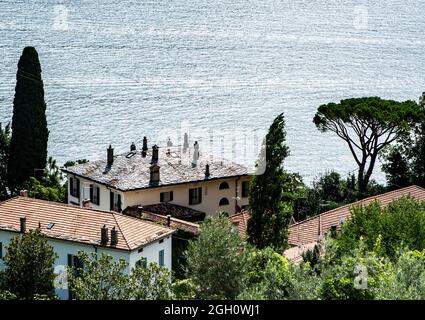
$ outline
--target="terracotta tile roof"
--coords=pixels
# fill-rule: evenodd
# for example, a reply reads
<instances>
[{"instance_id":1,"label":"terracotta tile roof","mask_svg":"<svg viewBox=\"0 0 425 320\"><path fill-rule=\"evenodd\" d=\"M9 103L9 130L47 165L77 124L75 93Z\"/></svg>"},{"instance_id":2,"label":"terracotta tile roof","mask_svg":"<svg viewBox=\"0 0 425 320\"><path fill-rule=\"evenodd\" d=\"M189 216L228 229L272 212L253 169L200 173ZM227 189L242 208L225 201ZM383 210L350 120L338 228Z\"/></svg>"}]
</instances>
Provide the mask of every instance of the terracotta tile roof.
<instances>
[{"instance_id":1,"label":"terracotta tile roof","mask_svg":"<svg viewBox=\"0 0 425 320\"><path fill-rule=\"evenodd\" d=\"M350 208L357 206L366 205L376 200L379 201L382 206L386 206L395 200L402 198L404 196L410 196L416 199L425 201L425 189L414 185L409 187L404 188L368 198L331 210L299 222L294 224L289 227L289 245L304 245L312 243L317 243L320 237L326 233L333 225L340 229L340 224L351 217Z\"/></svg>"},{"instance_id":2,"label":"terracotta tile roof","mask_svg":"<svg viewBox=\"0 0 425 320\"><path fill-rule=\"evenodd\" d=\"M16 231L19 232L20 228L20 217L26 217L26 231L38 228L40 223L42 233L51 238L101 246L100 241L101 226L106 225L109 233L114 226L118 232L118 244L113 246L108 243L106 247L114 248L124 250L134 250L141 246L157 240L175 232L174 230L159 225L154 223L127 216L121 214L78 207L76 206L24 197L16 197L0 203L0 230ZM54 223L52 228L48 229L46 225Z\"/></svg>"},{"instance_id":3,"label":"terracotta tile roof","mask_svg":"<svg viewBox=\"0 0 425 320\"><path fill-rule=\"evenodd\" d=\"M160 203L149 205L144 205L142 210L153 213L166 216L166 215L170 215L175 218L181 219L194 222L198 221L202 221L206 216L205 212L203 212L187 207L171 203L162 202L164 203Z\"/></svg>"},{"instance_id":4,"label":"terracotta tile roof","mask_svg":"<svg viewBox=\"0 0 425 320\"><path fill-rule=\"evenodd\" d=\"M170 227L179 230L190 233L194 235L198 235L200 231L200 227L199 224L194 223L179 219L171 217L170 220ZM161 223L162 225L166 225L167 223L167 217L162 215L157 214L145 211L143 211L141 217L143 219L145 219L154 222Z\"/></svg>"},{"instance_id":5,"label":"terracotta tile roof","mask_svg":"<svg viewBox=\"0 0 425 320\"><path fill-rule=\"evenodd\" d=\"M123 154L115 155L112 166L108 166L106 156L103 160L91 161L84 164L77 165L61 170L66 173L71 173L114 188L123 191L193 182L240 176L247 175L247 167L221 158L200 155L197 166L192 166L192 161L193 151L180 152L178 148L171 148L168 154L168 148L159 148L160 183L150 184L150 168L152 156L152 150L148 150L147 154L144 158L140 151L128 152ZM210 175L207 179L205 176L205 166L208 162L210 166Z\"/></svg>"},{"instance_id":6,"label":"terracotta tile roof","mask_svg":"<svg viewBox=\"0 0 425 320\"><path fill-rule=\"evenodd\" d=\"M242 210L242 211L231 216L230 215L230 219L235 226L237 227L239 234L242 239L246 239L246 237L247 223L250 218L251 217L249 212L245 210Z\"/></svg>"},{"instance_id":7,"label":"terracotta tile roof","mask_svg":"<svg viewBox=\"0 0 425 320\"><path fill-rule=\"evenodd\" d=\"M306 244L292 247L286 250L285 249L284 255L288 260L296 264L298 264L302 262L303 261L302 254L303 253L308 250L313 250L316 244L316 242Z\"/></svg>"}]
</instances>

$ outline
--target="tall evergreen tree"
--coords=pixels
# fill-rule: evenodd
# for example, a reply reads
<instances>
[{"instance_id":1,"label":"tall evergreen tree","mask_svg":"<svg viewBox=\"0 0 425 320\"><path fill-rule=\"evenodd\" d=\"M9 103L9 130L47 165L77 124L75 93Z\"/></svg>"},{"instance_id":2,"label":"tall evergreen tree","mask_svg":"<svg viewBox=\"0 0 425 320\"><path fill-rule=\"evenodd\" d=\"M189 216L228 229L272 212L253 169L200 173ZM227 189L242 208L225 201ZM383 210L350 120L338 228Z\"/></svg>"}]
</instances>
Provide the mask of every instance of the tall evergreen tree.
<instances>
[{"instance_id":1,"label":"tall evergreen tree","mask_svg":"<svg viewBox=\"0 0 425 320\"><path fill-rule=\"evenodd\" d=\"M11 125L7 124L4 130L0 122L0 201L4 200L8 197L7 188L7 166L9 154L10 134L10 126Z\"/></svg>"},{"instance_id":2,"label":"tall evergreen tree","mask_svg":"<svg viewBox=\"0 0 425 320\"><path fill-rule=\"evenodd\" d=\"M46 109L46 105L44 99L44 91L40 64L37 51L32 47L26 47L23 52L18 64L17 79L13 108L12 129L12 135L10 143L10 154L8 162L8 182L11 189L14 190L31 177L36 175L37 169L43 169L46 167L48 132L46 117L45 113Z\"/></svg>"},{"instance_id":3,"label":"tall evergreen tree","mask_svg":"<svg viewBox=\"0 0 425 320\"><path fill-rule=\"evenodd\" d=\"M287 245L287 232L289 220L292 214L291 206L284 199L285 192L284 183L286 174L283 168L283 161L289 154L289 148L285 143L286 137L284 116L281 114L273 121L265 140L265 153L266 157L265 170L263 174L254 176L251 183L249 203L252 216L248 222L247 230L248 234L248 242L261 249L267 247L271 247L280 253Z\"/></svg>"}]
</instances>

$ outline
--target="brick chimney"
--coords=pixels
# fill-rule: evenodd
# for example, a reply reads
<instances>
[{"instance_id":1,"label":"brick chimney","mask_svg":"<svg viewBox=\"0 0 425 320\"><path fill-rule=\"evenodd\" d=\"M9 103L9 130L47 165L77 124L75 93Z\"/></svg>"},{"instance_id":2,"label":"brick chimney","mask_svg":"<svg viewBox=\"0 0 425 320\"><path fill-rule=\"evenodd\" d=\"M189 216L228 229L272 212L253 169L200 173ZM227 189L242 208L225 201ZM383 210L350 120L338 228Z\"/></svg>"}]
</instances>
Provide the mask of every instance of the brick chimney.
<instances>
[{"instance_id":1,"label":"brick chimney","mask_svg":"<svg viewBox=\"0 0 425 320\"><path fill-rule=\"evenodd\" d=\"M159 156L158 155L158 151L159 153L158 149L159 149L157 145L154 145L152 148L152 157L151 164L155 164L158 163Z\"/></svg>"},{"instance_id":2,"label":"brick chimney","mask_svg":"<svg viewBox=\"0 0 425 320\"><path fill-rule=\"evenodd\" d=\"M142 156L145 157L147 153L148 149L147 140L146 136L144 136L143 141L142 152Z\"/></svg>"},{"instance_id":3,"label":"brick chimney","mask_svg":"<svg viewBox=\"0 0 425 320\"><path fill-rule=\"evenodd\" d=\"M24 216L22 217L20 217L20 231L21 233L25 233L26 231L26 217Z\"/></svg>"},{"instance_id":4,"label":"brick chimney","mask_svg":"<svg viewBox=\"0 0 425 320\"><path fill-rule=\"evenodd\" d=\"M197 164L199 157L199 145L197 141L196 140L194 144L194 148L192 164L195 168L197 165Z\"/></svg>"},{"instance_id":5,"label":"brick chimney","mask_svg":"<svg viewBox=\"0 0 425 320\"><path fill-rule=\"evenodd\" d=\"M108 227L107 229L106 225L103 225L102 229L101 227L101 244L106 245L108 241Z\"/></svg>"},{"instance_id":6,"label":"brick chimney","mask_svg":"<svg viewBox=\"0 0 425 320\"><path fill-rule=\"evenodd\" d=\"M28 197L28 190L20 190L20 196L23 197Z\"/></svg>"},{"instance_id":7,"label":"brick chimney","mask_svg":"<svg viewBox=\"0 0 425 320\"><path fill-rule=\"evenodd\" d=\"M189 140L188 135L186 132L184 135L183 151L183 152L187 152L186 151L189 147Z\"/></svg>"},{"instance_id":8,"label":"brick chimney","mask_svg":"<svg viewBox=\"0 0 425 320\"><path fill-rule=\"evenodd\" d=\"M205 165L205 176L206 178L210 177L210 167L208 163Z\"/></svg>"},{"instance_id":9,"label":"brick chimney","mask_svg":"<svg viewBox=\"0 0 425 320\"><path fill-rule=\"evenodd\" d=\"M156 164L158 163L153 163L150 167L150 182L151 184L155 184L159 183L160 179L160 167Z\"/></svg>"},{"instance_id":10,"label":"brick chimney","mask_svg":"<svg viewBox=\"0 0 425 320\"><path fill-rule=\"evenodd\" d=\"M82 202L82 206L85 208L92 208L92 203L90 199L84 199Z\"/></svg>"},{"instance_id":11,"label":"brick chimney","mask_svg":"<svg viewBox=\"0 0 425 320\"><path fill-rule=\"evenodd\" d=\"M117 245L118 243L118 232L115 227L116 226L114 226L111 231L111 245Z\"/></svg>"},{"instance_id":12,"label":"brick chimney","mask_svg":"<svg viewBox=\"0 0 425 320\"><path fill-rule=\"evenodd\" d=\"M114 150L111 146L111 144L107 150L107 165L110 166L113 164L114 158Z\"/></svg>"}]
</instances>

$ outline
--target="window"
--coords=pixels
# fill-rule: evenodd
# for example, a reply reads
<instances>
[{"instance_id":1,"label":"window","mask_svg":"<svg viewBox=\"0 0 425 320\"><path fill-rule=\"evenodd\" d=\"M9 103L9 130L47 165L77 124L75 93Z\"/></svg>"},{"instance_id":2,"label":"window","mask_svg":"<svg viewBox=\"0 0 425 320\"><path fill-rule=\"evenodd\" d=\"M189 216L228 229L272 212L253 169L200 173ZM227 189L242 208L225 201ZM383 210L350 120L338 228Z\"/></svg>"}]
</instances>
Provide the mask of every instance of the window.
<instances>
[{"instance_id":1,"label":"window","mask_svg":"<svg viewBox=\"0 0 425 320\"><path fill-rule=\"evenodd\" d=\"M191 205L200 204L202 201L202 187L197 188L189 189L189 204Z\"/></svg>"},{"instance_id":2,"label":"window","mask_svg":"<svg viewBox=\"0 0 425 320\"><path fill-rule=\"evenodd\" d=\"M3 251L2 242L0 242L0 259L4 258L3 257Z\"/></svg>"},{"instance_id":3,"label":"window","mask_svg":"<svg viewBox=\"0 0 425 320\"><path fill-rule=\"evenodd\" d=\"M115 193L111 191L110 194L110 210L113 211L117 212L121 212L121 204L122 206L121 199L121 195L117 193Z\"/></svg>"},{"instance_id":4,"label":"window","mask_svg":"<svg viewBox=\"0 0 425 320\"><path fill-rule=\"evenodd\" d=\"M229 189L229 184L226 182L222 182L219 187L219 190L228 189Z\"/></svg>"},{"instance_id":5,"label":"window","mask_svg":"<svg viewBox=\"0 0 425 320\"><path fill-rule=\"evenodd\" d=\"M168 191L170 192L161 192L160 195L160 202L169 202L173 201L173 191Z\"/></svg>"},{"instance_id":6,"label":"window","mask_svg":"<svg viewBox=\"0 0 425 320\"><path fill-rule=\"evenodd\" d=\"M162 240L159 240L159 244L160 244L164 242L164 239L160 239Z\"/></svg>"},{"instance_id":7,"label":"window","mask_svg":"<svg viewBox=\"0 0 425 320\"><path fill-rule=\"evenodd\" d=\"M68 254L68 266L73 268L74 270L74 274L78 277L80 270L78 270L83 268L83 264L81 260L78 257L78 256L72 254Z\"/></svg>"},{"instance_id":8,"label":"window","mask_svg":"<svg viewBox=\"0 0 425 320\"><path fill-rule=\"evenodd\" d=\"M219 203L219 206L222 206L229 205L229 200L226 198L222 198Z\"/></svg>"},{"instance_id":9,"label":"window","mask_svg":"<svg viewBox=\"0 0 425 320\"><path fill-rule=\"evenodd\" d=\"M90 200L93 204L98 205L100 204L100 190L99 186L94 185L90 185Z\"/></svg>"},{"instance_id":10,"label":"window","mask_svg":"<svg viewBox=\"0 0 425 320\"><path fill-rule=\"evenodd\" d=\"M159 253L159 264L160 266L164 266L164 250L160 250Z\"/></svg>"},{"instance_id":11,"label":"window","mask_svg":"<svg viewBox=\"0 0 425 320\"><path fill-rule=\"evenodd\" d=\"M71 196L78 198L80 197L80 182L78 178L75 178L71 177L69 183L69 187Z\"/></svg>"},{"instance_id":12,"label":"window","mask_svg":"<svg viewBox=\"0 0 425 320\"><path fill-rule=\"evenodd\" d=\"M242 197L246 198L247 197L249 196L249 181L243 181L242 184Z\"/></svg>"},{"instance_id":13,"label":"window","mask_svg":"<svg viewBox=\"0 0 425 320\"><path fill-rule=\"evenodd\" d=\"M144 268L148 267L147 266L147 259L146 257L142 257L141 259L136 262L136 266Z\"/></svg>"}]
</instances>

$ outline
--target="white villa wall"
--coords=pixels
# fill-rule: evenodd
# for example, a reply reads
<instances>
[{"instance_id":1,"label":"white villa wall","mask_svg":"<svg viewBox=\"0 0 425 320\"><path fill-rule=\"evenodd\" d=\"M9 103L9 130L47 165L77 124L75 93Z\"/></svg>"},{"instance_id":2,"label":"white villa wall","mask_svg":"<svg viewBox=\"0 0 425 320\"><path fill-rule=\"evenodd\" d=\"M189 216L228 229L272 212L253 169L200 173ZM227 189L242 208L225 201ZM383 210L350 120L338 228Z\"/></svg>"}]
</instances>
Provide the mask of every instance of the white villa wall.
<instances>
[{"instance_id":1,"label":"white villa wall","mask_svg":"<svg viewBox=\"0 0 425 320\"><path fill-rule=\"evenodd\" d=\"M89 187L91 183L100 187L100 205L91 204L93 209L108 211L110 210L110 191L121 194L122 200L122 210L128 206L139 205L147 205L160 203L160 193L163 192L173 191L173 200L171 203L187 207L207 213L209 215L214 215L220 211L225 211L231 214L235 214L235 205L236 201L234 198L236 194L235 190L237 182L239 200L238 201L239 206L248 205L248 197L242 198L242 181L247 181L250 179L245 177L240 179L234 178L205 181L194 183L187 183L178 185L144 189L123 192L112 189L83 178L79 178L80 182L80 189L81 196L80 200L71 196L68 189L68 195L69 203L78 203L82 206L82 200L89 197ZM203 187L202 203L194 205L189 205L189 188ZM229 201L229 205L223 206L219 206L219 200L225 196ZM219 190L219 184L225 181L229 184L229 189Z\"/></svg>"},{"instance_id":2,"label":"white villa wall","mask_svg":"<svg viewBox=\"0 0 425 320\"><path fill-rule=\"evenodd\" d=\"M109 254L115 259L123 259L130 265L124 272L129 272L130 268L134 267L136 262L143 257L147 258L147 262L154 262L158 263L159 255L159 251L163 249L164 251L164 266L171 270L172 242L172 236L167 236L161 244L158 240L143 247L143 251L139 253L138 250L130 251L119 250L91 245L76 243L78 242L65 241L54 239L49 239L48 243L53 246L54 250L58 256L54 265L56 272L60 269L66 267L68 264L68 254L76 255L79 251L92 252L96 252L99 254L103 252ZM2 244L4 257L6 253L6 246L8 246L11 239L19 233L1 230L0 231L0 241ZM56 293L60 299L68 299L68 289L56 289ZM3 259L0 259L0 269L4 267Z\"/></svg>"}]
</instances>

